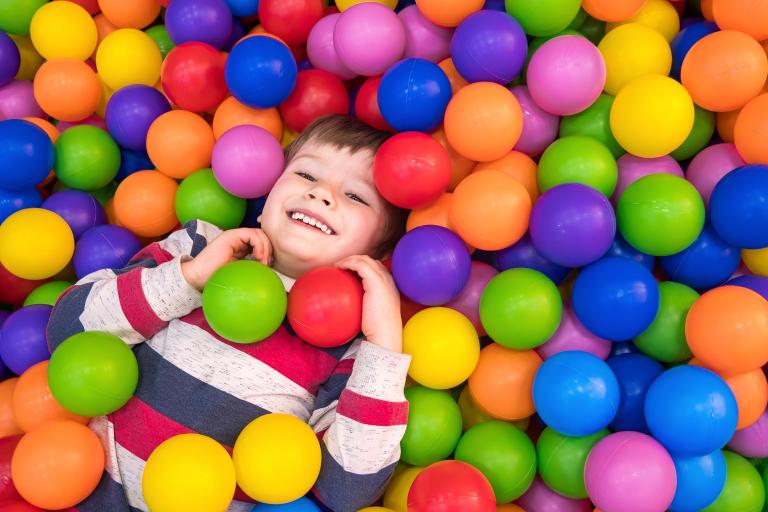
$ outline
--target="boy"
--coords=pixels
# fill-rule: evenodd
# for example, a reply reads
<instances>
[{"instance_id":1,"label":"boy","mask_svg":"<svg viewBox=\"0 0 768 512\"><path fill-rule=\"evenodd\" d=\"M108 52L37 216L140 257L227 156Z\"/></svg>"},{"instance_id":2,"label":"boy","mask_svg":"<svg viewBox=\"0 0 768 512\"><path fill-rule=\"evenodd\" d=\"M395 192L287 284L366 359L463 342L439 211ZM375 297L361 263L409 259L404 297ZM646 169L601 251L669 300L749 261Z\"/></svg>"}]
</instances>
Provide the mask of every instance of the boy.
<instances>
[{"instance_id":1,"label":"boy","mask_svg":"<svg viewBox=\"0 0 768 512\"><path fill-rule=\"evenodd\" d=\"M403 392L410 357L402 353L402 328L398 293L390 275L377 259L385 256L403 232L403 212L386 203L373 186L372 169L373 155L388 135L342 115L320 119L305 130L287 150L286 168L267 198L260 221L263 229L241 228L224 232L200 220L139 252L124 270L102 270L86 277L60 299L51 316L47 336L52 350L68 337L84 330L109 331L134 347L141 373L135 396L119 411L91 422L91 428L99 434L107 452L107 471L95 492L76 508L83 512L148 510L140 492L143 464L157 445L176 434L194 432L206 435L231 448L241 430L256 417L271 412L289 413L307 421L321 439L322 469L311 496L333 511L344 512L366 507L380 496L399 458L399 444L405 429L408 409ZM202 315L200 292L211 274L226 263L250 256L274 268L289 291L295 279L315 267L333 265L358 273L365 289L362 325L364 337L337 348L321 349L302 342L286 323L270 338L247 346L226 341L214 334ZM250 511L249 499L238 490L229 511Z\"/></svg>"}]
</instances>

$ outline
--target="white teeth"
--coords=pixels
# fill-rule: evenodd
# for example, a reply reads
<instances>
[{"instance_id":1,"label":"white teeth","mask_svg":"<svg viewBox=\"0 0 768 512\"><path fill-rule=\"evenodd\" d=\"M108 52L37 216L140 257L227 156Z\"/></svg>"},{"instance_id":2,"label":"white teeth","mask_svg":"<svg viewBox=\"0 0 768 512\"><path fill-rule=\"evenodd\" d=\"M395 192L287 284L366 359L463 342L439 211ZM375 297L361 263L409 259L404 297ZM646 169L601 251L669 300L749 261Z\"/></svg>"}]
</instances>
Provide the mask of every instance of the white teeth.
<instances>
[{"instance_id":1,"label":"white teeth","mask_svg":"<svg viewBox=\"0 0 768 512\"><path fill-rule=\"evenodd\" d=\"M335 233L329 227L318 220L299 212L295 212L291 214L291 218L295 220L299 220L303 222L308 225L315 227L325 233L329 235L333 235Z\"/></svg>"}]
</instances>

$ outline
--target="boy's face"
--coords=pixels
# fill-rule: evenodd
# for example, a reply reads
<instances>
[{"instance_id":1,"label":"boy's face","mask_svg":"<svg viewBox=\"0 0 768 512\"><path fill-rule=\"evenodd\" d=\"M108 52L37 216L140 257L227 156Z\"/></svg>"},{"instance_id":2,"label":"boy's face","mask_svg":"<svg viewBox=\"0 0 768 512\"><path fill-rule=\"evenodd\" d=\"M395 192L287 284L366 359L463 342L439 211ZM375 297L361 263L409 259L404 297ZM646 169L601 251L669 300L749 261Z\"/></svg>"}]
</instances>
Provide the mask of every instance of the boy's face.
<instances>
[{"instance_id":1,"label":"boy's face","mask_svg":"<svg viewBox=\"0 0 768 512\"><path fill-rule=\"evenodd\" d=\"M373 153L367 149L352 153L347 149L338 149L330 145L316 143L310 140L296 154L274 186L267 198L261 218L262 228L272 242L276 269L292 277L296 277L313 268L332 265L349 255L370 254L380 242L386 223L385 201L376 190L372 175Z\"/></svg>"}]
</instances>

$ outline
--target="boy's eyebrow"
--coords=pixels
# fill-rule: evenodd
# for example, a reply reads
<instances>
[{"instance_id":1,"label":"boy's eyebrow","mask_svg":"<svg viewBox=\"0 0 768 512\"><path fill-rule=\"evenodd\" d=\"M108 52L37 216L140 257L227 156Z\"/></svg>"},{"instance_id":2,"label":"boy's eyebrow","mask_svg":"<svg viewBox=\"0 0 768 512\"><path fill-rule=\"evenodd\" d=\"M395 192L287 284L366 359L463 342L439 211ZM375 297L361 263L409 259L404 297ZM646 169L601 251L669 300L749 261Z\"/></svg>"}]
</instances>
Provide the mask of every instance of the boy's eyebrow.
<instances>
[{"instance_id":1,"label":"boy's eyebrow","mask_svg":"<svg viewBox=\"0 0 768 512\"><path fill-rule=\"evenodd\" d=\"M310 154L305 154L293 158L292 162L303 159L307 159L317 161L321 160L320 159L320 158L314 155Z\"/></svg>"}]
</instances>

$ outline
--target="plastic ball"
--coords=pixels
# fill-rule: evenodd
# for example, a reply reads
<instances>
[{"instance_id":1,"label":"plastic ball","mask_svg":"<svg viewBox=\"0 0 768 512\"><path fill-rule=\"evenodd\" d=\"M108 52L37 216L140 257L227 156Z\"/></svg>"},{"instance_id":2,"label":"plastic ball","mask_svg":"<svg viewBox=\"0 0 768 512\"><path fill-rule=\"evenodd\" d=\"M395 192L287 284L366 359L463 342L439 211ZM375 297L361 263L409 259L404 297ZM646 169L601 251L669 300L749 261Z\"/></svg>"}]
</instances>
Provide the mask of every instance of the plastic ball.
<instances>
[{"instance_id":1,"label":"plastic ball","mask_svg":"<svg viewBox=\"0 0 768 512\"><path fill-rule=\"evenodd\" d=\"M25 432L16 424L12 403L12 396L19 378L13 377L3 380L0 384L0 432L3 436L2 439L6 439L10 436L16 436Z\"/></svg>"},{"instance_id":2,"label":"plastic ball","mask_svg":"<svg viewBox=\"0 0 768 512\"><path fill-rule=\"evenodd\" d=\"M638 23L653 29L662 34L667 41L671 42L678 33L680 29L680 16L672 2L665 0L647 0L637 13L631 17L621 22L608 23L606 27L607 31L610 31L622 24L633 23Z\"/></svg>"},{"instance_id":3,"label":"plastic ball","mask_svg":"<svg viewBox=\"0 0 768 512\"><path fill-rule=\"evenodd\" d=\"M47 60L62 58L70 58L84 61L95 51L97 43L97 32L95 23L87 11L77 4L70 2L50 2L37 9L32 17L29 31L32 42L37 52Z\"/></svg>"},{"instance_id":4,"label":"plastic ball","mask_svg":"<svg viewBox=\"0 0 768 512\"><path fill-rule=\"evenodd\" d=\"M710 146L704 149L690 162L686 171L686 177L697 189L702 196L706 206L708 206L712 191L717 183L729 172L746 164L745 163L733 144L724 143Z\"/></svg>"},{"instance_id":5,"label":"plastic ball","mask_svg":"<svg viewBox=\"0 0 768 512\"><path fill-rule=\"evenodd\" d=\"M233 48L226 62L225 77L229 90L241 103L254 108L268 108L277 106L291 94L296 84L298 72L296 62L288 47L273 38L264 36L255 36L244 39Z\"/></svg>"},{"instance_id":6,"label":"plastic ball","mask_svg":"<svg viewBox=\"0 0 768 512\"><path fill-rule=\"evenodd\" d=\"M468 318L451 309L438 307L425 309L415 314L405 325L403 335L403 352L412 356L409 374L413 380L422 385L434 389L447 389L456 386L466 380L474 370L479 359L480 347L477 333Z\"/></svg>"},{"instance_id":7,"label":"plastic ball","mask_svg":"<svg viewBox=\"0 0 768 512\"><path fill-rule=\"evenodd\" d=\"M680 252L693 243L700 234L704 225L704 206L701 197L695 188L682 178L667 174L653 174L641 178L628 187L619 198L617 209L618 226L624 239L635 248L647 254L659 256L666 256ZM722 238L728 242L727 237Z\"/></svg>"},{"instance_id":8,"label":"plastic ball","mask_svg":"<svg viewBox=\"0 0 768 512\"><path fill-rule=\"evenodd\" d=\"M366 76L373 76L381 74L404 55L406 36L402 22L392 10L376 2L365 2L353 6L345 10L337 20L333 36L334 46L341 63L352 72Z\"/></svg>"},{"instance_id":9,"label":"plastic ball","mask_svg":"<svg viewBox=\"0 0 768 512\"><path fill-rule=\"evenodd\" d=\"M747 165L730 172L717 183L710 198L710 215L713 226L722 239L727 243L738 248L756 249L768 246L768 238L763 230L768 224L768 208L764 203L768 189L768 179L763 175L768 168L763 165Z\"/></svg>"},{"instance_id":10,"label":"plastic ball","mask_svg":"<svg viewBox=\"0 0 768 512\"><path fill-rule=\"evenodd\" d=\"M598 46L600 52L605 60L606 72L605 90L608 94L617 95L622 88L637 78L648 75L668 75L672 62L672 54L668 43L660 33L646 26L636 23L630 23L625 25L621 25L607 33Z\"/></svg>"},{"instance_id":11,"label":"plastic ball","mask_svg":"<svg viewBox=\"0 0 768 512\"><path fill-rule=\"evenodd\" d=\"M467 158L459 154L449 143L444 129L441 128L431 134L448 152L451 159L451 181L448 188L449 192L453 192L460 182L466 177L473 172L478 163Z\"/></svg>"},{"instance_id":12,"label":"plastic ball","mask_svg":"<svg viewBox=\"0 0 768 512\"><path fill-rule=\"evenodd\" d=\"M64 131L57 140L55 147L56 156L55 173L60 182L70 187L78 190L91 191L104 187L114 179L120 166L120 154L119 147L111 136L102 129L87 125L78 125Z\"/></svg>"},{"instance_id":13,"label":"plastic ball","mask_svg":"<svg viewBox=\"0 0 768 512\"><path fill-rule=\"evenodd\" d=\"M266 130L258 126L244 125L232 128L221 136L214 146L211 161L214 174L217 180L224 189L237 197L248 198L260 197L267 194L283 171L284 161L283 151L278 141Z\"/></svg>"},{"instance_id":14,"label":"plastic ball","mask_svg":"<svg viewBox=\"0 0 768 512\"><path fill-rule=\"evenodd\" d=\"M606 82L606 64L597 48L586 38L579 36L566 35L552 39L543 44L533 55L527 68L527 83L532 97L542 109L556 115L572 115L589 108L600 95Z\"/></svg>"},{"instance_id":15,"label":"plastic ball","mask_svg":"<svg viewBox=\"0 0 768 512\"><path fill-rule=\"evenodd\" d=\"M142 495L148 506L154 510L189 510L197 508L212 510L224 509L231 503L236 487L235 467L229 455L222 445L210 438L199 434L180 434L167 439L155 448L147 460L142 475Z\"/></svg>"},{"instance_id":16,"label":"plastic ball","mask_svg":"<svg viewBox=\"0 0 768 512\"><path fill-rule=\"evenodd\" d=\"M0 120L0 139L3 143L0 147L0 187L11 190L23 190L33 188L47 177L54 163L54 149L51 140L43 130L27 121L16 119Z\"/></svg>"},{"instance_id":17,"label":"plastic ball","mask_svg":"<svg viewBox=\"0 0 768 512\"><path fill-rule=\"evenodd\" d=\"M423 15L417 6L409 5L400 11L398 15L405 30L405 43L404 58L420 58L437 63L448 57L451 52L451 38L453 34L451 29L434 24Z\"/></svg>"},{"instance_id":18,"label":"plastic ball","mask_svg":"<svg viewBox=\"0 0 768 512\"><path fill-rule=\"evenodd\" d=\"M563 267L552 262L543 256L536 248L533 243L529 234L527 234L514 244L497 252L494 264L501 271L519 267L532 269L541 272L554 282L558 284L563 281L571 269Z\"/></svg>"},{"instance_id":19,"label":"plastic ball","mask_svg":"<svg viewBox=\"0 0 768 512\"><path fill-rule=\"evenodd\" d=\"M674 499L668 508L674 512L694 512L705 508L713 502L721 492L726 482L726 462L722 451L717 450L707 455L691 457L673 457L677 479L677 486Z\"/></svg>"},{"instance_id":20,"label":"plastic ball","mask_svg":"<svg viewBox=\"0 0 768 512\"><path fill-rule=\"evenodd\" d=\"M321 19L312 27L307 40L307 54L310 61L315 68L324 70L334 74L343 80L347 80L355 77L356 73L348 69L341 61L336 50L334 43L333 35L336 24L341 15L338 13L326 15Z\"/></svg>"},{"instance_id":21,"label":"plastic ball","mask_svg":"<svg viewBox=\"0 0 768 512\"><path fill-rule=\"evenodd\" d=\"M584 0L581 7L592 17L602 21L611 22L620 22L628 19L637 14L647 0L627 0L620 2L616 2L613 0Z\"/></svg>"},{"instance_id":22,"label":"plastic ball","mask_svg":"<svg viewBox=\"0 0 768 512\"><path fill-rule=\"evenodd\" d=\"M714 113L695 105L695 114L693 127L683 144L671 153L672 157L679 161L687 160L694 156L707 146L715 131L716 117Z\"/></svg>"},{"instance_id":23,"label":"plastic ball","mask_svg":"<svg viewBox=\"0 0 768 512\"><path fill-rule=\"evenodd\" d=\"M506 0L506 13L519 20L526 34L533 36L549 36L554 35L567 28L577 15L580 5L579 0L539 0L533 3L522 0Z\"/></svg>"},{"instance_id":24,"label":"plastic ball","mask_svg":"<svg viewBox=\"0 0 768 512\"><path fill-rule=\"evenodd\" d=\"M162 173L173 178L184 178L195 171L210 166L213 149L215 141L211 127L204 119L193 113L181 110L176 110L162 114L153 121L149 128L146 141L147 153L158 170Z\"/></svg>"},{"instance_id":25,"label":"plastic ball","mask_svg":"<svg viewBox=\"0 0 768 512\"><path fill-rule=\"evenodd\" d=\"M611 435L598 442L588 456L585 468L585 482L587 491L592 501L602 510L611 511L642 512L652 510L666 510L674 498L676 486L676 474L673 460L661 444L648 435L636 432L620 432Z\"/></svg>"},{"instance_id":26,"label":"plastic ball","mask_svg":"<svg viewBox=\"0 0 768 512\"><path fill-rule=\"evenodd\" d=\"M691 48L704 37L719 30L715 23L708 21L699 21L682 28L670 43L673 59L670 76L678 80L680 79L681 69L684 60Z\"/></svg>"},{"instance_id":27,"label":"plastic ball","mask_svg":"<svg viewBox=\"0 0 768 512\"><path fill-rule=\"evenodd\" d=\"M396 468L383 496L383 505L394 510L406 510L408 493L414 480L424 468L420 467L415 467L399 464Z\"/></svg>"},{"instance_id":28,"label":"plastic ball","mask_svg":"<svg viewBox=\"0 0 768 512\"><path fill-rule=\"evenodd\" d=\"M248 17L258 15L258 10L259 0L226 0L228 6L233 15L239 17Z\"/></svg>"},{"instance_id":29,"label":"plastic ball","mask_svg":"<svg viewBox=\"0 0 768 512\"><path fill-rule=\"evenodd\" d=\"M106 215L103 208L93 196L85 192L74 190L64 190L53 194L43 202L41 207L55 213L64 219L71 229L75 240L79 239L85 231L95 226L107 223Z\"/></svg>"},{"instance_id":30,"label":"plastic ball","mask_svg":"<svg viewBox=\"0 0 768 512\"><path fill-rule=\"evenodd\" d=\"M768 454L768 443L766 443L766 436L768 433L766 426L768 423L768 410L763 412L756 422L749 426L741 430L737 430L729 441L727 447L731 450L745 457L754 458L765 458Z\"/></svg>"},{"instance_id":31,"label":"plastic ball","mask_svg":"<svg viewBox=\"0 0 768 512\"><path fill-rule=\"evenodd\" d=\"M417 512L496 512L496 503L493 488L482 472L471 465L460 461L451 460L436 463L423 470L415 479L408 494L408 511Z\"/></svg>"},{"instance_id":32,"label":"plastic ball","mask_svg":"<svg viewBox=\"0 0 768 512\"><path fill-rule=\"evenodd\" d=\"M726 284L729 285L744 287L756 292L768 301L768 278L761 276L750 275L746 274L729 280Z\"/></svg>"},{"instance_id":33,"label":"plastic ball","mask_svg":"<svg viewBox=\"0 0 768 512\"><path fill-rule=\"evenodd\" d=\"M47 1L43 0L12 0L3 4L2 8L0 8L0 30L10 34L29 35L29 28L31 20L34 14Z\"/></svg>"},{"instance_id":34,"label":"plastic ball","mask_svg":"<svg viewBox=\"0 0 768 512\"><path fill-rule=\"evenodd\" d=\"M622 195L627 188L641 178L653 174L669 174L684 178L682 168L671 156L667 155L655 158L642 158L629 154L625 154L617 160L618 172L618 178L616 187L611 198L614 204L617 204Z\"/></svg>"},{"instance_id":35,"label":"plastic ball","mask_svg":"<svg viewBox=\"0 0 768 512\"><path fill-rule=\"evenodd\" d=\"M0 484L0 499L5 506L9 507L12 502L20 503L23 501L13 484L11 470L12 455L21 437L20 435L5 435L0 440L0 475L2 475L2 484ZM20 512L16 509L10 508L12 512ZM40 512L35 507L34 512Z\"/></svg>"},{"instance_id":36,"label":"plastic ball","mask_svg":"<svg viewBox=\"0 0 768 512\"><path fill-rule=\"evenodd\" d=\"M155 25L145 30L145 31L160 49L162 57L165 58L165 57L175 45L171 39L165 26L166 25Z\"/></svg>"},{"instance_id":37,"label":"plastic ball","mask_svg":"<svg viewBox=\"0 0 768 512\"><path fill-rule=\"evenodd\" d=\"M178 0L168 7L165 14L165 24L169 34L174 43L178 45L191 41L198 41L209 44L215 48L222 48L229 39L232 29L232 15L225 0Z\"/></svg>"},{"instance_id":38,"label":"plastic ball","mask_svg":"<svg viewBox=\"0 0 768 512\"><path fill-rule=\"evenodd\" d=\"M559 433L552 428L546 427L537 441L536 450L538 461L538 469L542 479L552 489L566 497L577 499L587 498L587 493L584 481L584 469L588 455L597 442L609 435L609 430L603 429L589 436L575 437L570 437Z\"/></svg>"},{"instance_id":39,"label":"plastic ball","mask_svg":"<svg viewBox=\"0 0 768 512\"><path fill-rule=\"evenodd\" d=\"M29 117L43 117L45 114L34 99L33 86L31 82L23 80L15 80L0 88L0 120Z\"/></svg>"},{"instance_id":40,"label":"plastic ball","mask_svg":"<svg viewBox=\"0 0 768 512\"><path fill-rule=\"evenodd\" d=\"M283 133L283 123L277 108L261 109L255 109L247 106L241 103L234 97L229 97L221 103L214 114L212 126L215 138L219 139L225 132L234 127L242 125L253 125L261 127L270 132L276 139L281 140Z\"/></svg>"},{"instance_id":41,"label":"plastic ball","mask_svg":"<svg viewBox=\"0 0 768 512\"><path fill-rule=\"evenodd\" d=\"M185 224L192 220L199 219L213 224L224 230L231 229L238 227L244 219L246 210L246 201L229 194L216 180L211 169L202 169L191 174L185 178L179 186L174 199L176 214L181 224Z\"/></svg>"},{"instance_id":42,"label":"plastic ball","mask_svg":"<svg viewBox=\"0 0 768 512\"><path fill-rule=\"evenodd\" d=\"M616 185L618 173L616 161L608 149L598 141L590 137L580 136L561 137L548 147L542 155L539 164L538 181L541 191L545 192L555 186L565 183L581 183L592 187L609 197L613 194Z\"/></svg>"},{"instance_id":43,"label":"plastic ball","mask_svg":"<svg viewBox=\"0 0 768 512\"><path fill-rule=\"evenodd\" d=\"M8 190L0 188L0 225L9 215L26 208L33 208L40 207L42 203L42 198L38 189L20 190Z\"/></svg>"},{"instance_id":44,"label":"plastic ball","mask_svg":"<svg viewBox=\"0 0 768 512\"><path fill-rule=\"evenodd\" d=\"M155 43L148 35L136 29L120 29L108 34L99 45L96 54L96 64L99 77L110 88L116 91L127 85L138 84L153 86L159 80L162 58L159 47Z\"/></svg>"},{"instance_id":45,"label":"plastic ball","mask_svg":"<svg viewBox=\"0 0 768 512\"><path fill-rule=\"evenodd\" d=\"M210 45L195 41L180 44L171 50L165 58L161 70L161 82L163 91L173 103L181 108L193 112L205 112L215 108L228 96L227 86L224 76L226 58Z\"/></svg>"},{"instance_id":46,"label":"plastic ball","mask_svg":"<svg viewBox=\"0 0 768 512\"><path fill-rule=\"evenodd\" d=\"M723 451L726 465L726 478L725 485L715 501L708 508L713 511L759 510L765 500L765 493L764 480L760 479L760 474L750 462L737 454L727 451Z\"/></svg>"},{"instance_id":47,"label":"plastic ball","mask_svg":"<svg viewBox=\"0 0 768 512\"><path fill-rule=\"evenodd\" d=\"M610 341L602 339L588 331L576 317L570 304L564 304L562 319L555 333L542 345L536 348L536 352L545 360L560 352L576 350L588 352L604 360L608 357L612 347Z\"/></svg>"},{"instance_id":48,"label":"plastic ball","mask_svg":"<svg viewBox=\"0 0 768 512\"><path fill-rule=\"evenodd\" d=\"M98 0L98 6L102 14L114 25L121 28L135 28L140 29L149 25L157 18L161 8L161 3L157 0L140 0L127 3L120 0Z\"/></svg>"},{"instance_id":49,"label":"plastic ball","mask_svg":"<svg viewBox=\"0 0 768 512\"><path fill-rule=\"evenodd\" d=\"M662 156L676 149L685 141L693 126L694 116L693 102L683 86L669 77L658 75L646 75L634 79L619 91L611 108L610 123L613 134L621 146L634 155L646 158Z\"/></svg>"},{"instance_id":50,"label":"plastic ball","mask_svg":"<svg viewBox=\"0 0 768 512\"><path fill-rule=\"evenodd\" d=\"M522 113L519 103L511 92L500 84L479 82L466 86L458 91L450 101L445 113L444 128L449 143L459 154L471 160L486 162L496 160L508 154L518 141L522 132Z\"/></svg>"},{"instance_id":51,"label":"plastic ball","mask_svg":"<svg viewBox=\"0 0 768 512\"><path fill-rule=\"evenodd\" d=\"M609 427L614 431L624 431L649 432L644 416L644 404L647 391L653 380L664 372L664 367L653 359L643 355L630 353L610 357L606 362L614 373L619 384L620 392L620 402L618 412Z\"/></svg>"},{"instance_id":52,"label":"plastic ball","mask_svg":"<svg viewBox=\"0 0 768 512\"><path fill-rule=\"evenodd\" d=\"M313 120L326 115L345 114L349 111L350 101L347 91L340 79L331 73L316 69L298 72L296 86L291 94L280 106L280 112L285 125L296 132L302 132Z\"/></svg>"},{"instance_id":53,"label":"plastic ball","mask_svg":"<svg viewBox=\"0 0 768 512\"><path fill-rule=\"evenodd\" d=\"M445 72L451 84L452 94L454 94L469 83L460 75L456 69L452 59L451 58L447 58L438 63L439 67Z\"/></svg>"},{"instance_id":54,"label":"plastic ball","mask_svg":"<svg viewBox=\"0 0 768 512\"><path fill-rule=\"evenodd\" d=\"M634 338L634 343L640 351L658 361L666 363L679 363L687 360L693 356L687 344L685 334L685 322L689 310L699 297L697 292L685 285L671 281L659 282L660 303L658 313L649 327L639 335Z\"/></svg>"},{"instance_id":55,"label":"plastic ball","mask_svg":"<svg viewBox=\"0 0 768 512\"><path fill-rule=\"evenodd\" d=\"M31 123L44 130L54 144L58 138L60 134L60 130L49 121L38 117L24 117L22 119Z\"/></svg>"},{"instance_id":56,"label":"plastic ball","mask_svg":"<svg viewBox=\"0 0 768 512\"><path fill-rule=\"evenodd\" d=\"M120 225L128 229L138 236L147 237L152 237L164 235L174 228L178 223L176 215L174 201L178 186L174 180L156 171L140 171L130 175L119 184L114 196L114 211Z\"/></svg>"},{"instance_id":57,"label":"plastic ball","mask_svg":"<svg viewBox=\"0 0 768 512\"><path fill-rule=\"evenodd\" d=\"M529 156L534 156L538 155L557 138L558 133L559 117L545 111L536 104L530 94L527 87L520 85L512 88L513 93L520 104L523 116L523 128L520 138L515 146L515 150Z\"/></svg>"},{"instance_id":58,"label":"plastic ball","mask_svg":"<svg viewBox=\"0 0 768 512\"><path fill-rule=\"evenodd\" d=\"M439 197L435 202L426 207L414 210L409 213L406 225L406 231L410 231L420 226L429 225L436 225L451 229L450 218L449 220L450 209L453 199L453 193L447 192Z\"/></svg>"},{"instance_id":59,"label":"plastic ball","mask_svg":"<svg viewBox=\"0 0 768 512\"><path fill-rule=\"evenodd\" d=\"M739 153L746 162L752 164L768 164L768 154L760 142L768 130L768 126L765 122L765 116L768 111L768 94L761 94L748 102L737 115L733 133L733 138Z\"/></svg>"},{"instance_id":60,"label":"plastic ball","mask_svg":"<svg viewBox=\"0 0 768 512\"><path fill-rule=\"evenodd\" d=\"M118 184L130 175L142 170L152 169L154 166L145 151L134 151L125 149L121 149L121 161L120 168L115 179ZM96 197L99 191L94 191L93 194L99 201L103 200L102 196Z\"/></svg>"},{"instance_id":61,"label":"plastic ball","mask_svg":"<svg viewBox=\"0 0 768 512\"><path fill-rule=\"evenodd\" d=\"M17 306L21 305L29 293L30 293L38 286L46 282L42 280L29 280L21 278L11 273L0 263L0 303L13 306Z\"/></svg>"},{"instance_id":62,"label":"plastic ball","mask_svg":"<svg viewBox=\"0 0 768 512\"><path fill-rule=\"evenodd\" d=\"M766 255L768 251L764 248L760 249L746 249L741 252L742 259L745 266L754 274L762 276L768 275L768 265L766 259Z\"/></svg>"},{"instance_id":63,"label":"plastic ball","mask_svg":"<svg viewBox=\"0 0 768 512\"><path fill-rule=\"evenodd\" d=\"M66 281L52 281L40 285L27 295L22 306L40 304L53 306L61 295L75 283L73 283Z\"/></svg>"},{"instance_id":64,"label":"plastic ball","mask_svg":"<svg viewBox=\"0 0 768 512\"><path fill-rule=\"evenodd\" d=\"M71 229L61 217L50 211L38 208L28 208L10 215L0 226L0 263L13 274L24 279L44 279L59 273L69 262L74 250L74 239Z\"/></svg>"},{"instance_id":65,"label":"plastic ball","mask_svg":"<svg viewBox=\"0 0 768 512\"><path fill-rule=\"evenodd\" d=\"M405 396L409 406L407 427L401 442L401 461L412 465L425 466L449 457L454 451L462 435L462 417L458 405L447 391L430 389L419 386L411 386L405 390Z\"/></svg>"},{"instance_id":66,"label":"plastic ball","mask_svg":"<svg viewBox=\"0 0 768 512\"><path fill-rule=\"evenodd\" d=\"M44 512L42 508L37 507L22 499L14 500L3 502L5 508L4 512Z\"/></svg>"},{"instance_id":67,"label":"plastic ball","mask_svg":"<svg viewBox=\"0 0 768 512\"><path fill-rule=\"evenodd\" d=\"M95 112L101 99L102 93L101 85L97 76L93 69L85 63L77 60L61 58L45 62L39 69L33 83L35 99L42 109L50 116L63 121L77 121L87 117Z\"/></svg>"},{"instance_id":68,"label":"plastic ball","mask_svg":"<svg viewBox=\"0 0 768 512\"><path fill-rule=\"evenodd\" d=\"M588 499L578 500L566 497L554 491L537 476L533 483L525 494L518 499L513 505L520 508L510 508L512 509L498 508L497 511L502 512L512 512L545 510L555 512L592 512L593 508ZM502 505L505 507L510 505Z\"/></svg>"},{"instance_id":69,"label":"plastic ball","mask_svg":"<svg viewBox=\"0 0 768 512\"><path fill-rule=\"evenodd\" d=\"M40 362L49 359L45 330L51 311L51 307L47 305L32 305L20 309L11 314L4 322L0 331L0 356L5 366L18 375L22 374L29 368Z\"/></svg>"},{"instance_id":70,"label":"plastic ball","mask_svg":"<svg viewBox=\"0 0 768 512\"><path fill-rule=\"evenodd\" d=\"M100 225L87 230L76 243L73 259L73 264L76 275L80 279L94 272L105 269L120 269L127 265L129 261L141 248L141 243L131 231L120 226L108 225Z\"/></svg>"},{"instance_id":71,"label":"plastic ball","mask_svg":"<svg viewBox=\"0 0 768 512\"><path fill-rule=\"evenodd\" d=\"M257 504L252 508L250 512L321 512L321 509L313 501L306 497L302 497L298 499L284 504L271 504L263 503ZM374 509L369 512L376 512L377 508L375 507L370 507ZM383 512L389 509L382 509Z\"/></svg>"},{"instance_id":72,"label":"plastic ball","mask_svg":"<svg viewBox=\"0 0 768 512\"><path fill-rule=\"evenodd\" d=\"M311 29L323 16L324 3L320 0L293 0L289 2L277 0L260 0L258 9L259 19L267 32L275 35L290 45L298 45L306 42Z\"/></svg>"},{"instance_id":73,"label":"plastic ball","mask_svg":"<svg viewBox=\"0 0 768 512\"><path fill-rule=\"evenodd\" d=\"M382 77L370 77L362 84L355 97L353 105L353 109L356 117L370 126L379 130L386 131L394 131L384 118L380 110L378 100L378 92Z\"/></svg>"},{"instance_id":74,"label":"plastic ball","mask_svg":"<svg viewBox=\"0 0 768 512\"><path fill-rule=\"evenodd\" d=\"M768 32L761 22L768 14L768 6L764 1L752 2L748 2L744 0L735 0L731 1L717 0L713 0L711 5L712 9L712 14L717 25L723 30L743 32L758 41L762 41L768 38Z\"/></svg>"},{"instance_id":75,"label":"plastic ball","mask_svg":"<svg viewBox=\"0 0 768 512\"><path fill-rule=\"evenodd\" d=\"M105 118L109 132L122 147L137 151L145 151L147 133L153 121L158 117L171 109L169 102L160 91L146 85L132 85L120 89L111 96L107 104Z\"/></svg>"},{"instance_id":76,"label":"plastic ball","mask_svg":"<svg viewBox=\"0 0 768 512\"><path fill-rule=\"evenodd\" d=\"M451 301L445 304L446 307L453 309L463 314L470 320L480 336L485 336L486 334L480 319L479 306L483 292L491 279L497 275L497 271L490 265L477 261L472 261L470 275L468 282L460 294Z\"/></svg>"}]
</instances>

